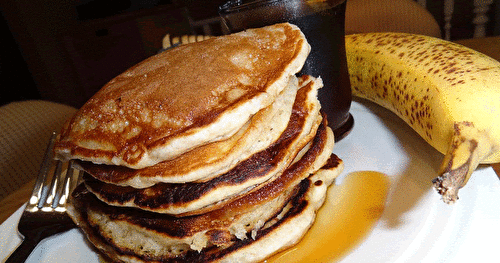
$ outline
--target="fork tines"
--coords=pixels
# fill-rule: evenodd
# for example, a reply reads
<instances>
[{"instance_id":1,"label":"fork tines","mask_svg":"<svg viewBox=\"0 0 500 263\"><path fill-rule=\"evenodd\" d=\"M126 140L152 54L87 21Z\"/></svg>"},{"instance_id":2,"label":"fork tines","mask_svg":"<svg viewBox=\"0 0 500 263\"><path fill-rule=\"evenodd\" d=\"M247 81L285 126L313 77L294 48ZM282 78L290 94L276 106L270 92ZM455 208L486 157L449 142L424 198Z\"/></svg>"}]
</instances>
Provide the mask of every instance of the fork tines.
<instances>
[{"instance_id":1,"label":"fork tines","mask_svg":"<svg viewBox=\"0 0 500 263\"><path fill-rule=\"evenodd\" d=\"M56 133L53 133L44 156L43 162L40 170L30 199L25 209L32 212L40 210L45 211L65 211L65 205L73 185L71 182L76 180L69 180L75 176L75 170L72 166L72 161L68 162L64 162L53 159L53 151L52 151L56 137Z\"/></svg>"}]
</instances>

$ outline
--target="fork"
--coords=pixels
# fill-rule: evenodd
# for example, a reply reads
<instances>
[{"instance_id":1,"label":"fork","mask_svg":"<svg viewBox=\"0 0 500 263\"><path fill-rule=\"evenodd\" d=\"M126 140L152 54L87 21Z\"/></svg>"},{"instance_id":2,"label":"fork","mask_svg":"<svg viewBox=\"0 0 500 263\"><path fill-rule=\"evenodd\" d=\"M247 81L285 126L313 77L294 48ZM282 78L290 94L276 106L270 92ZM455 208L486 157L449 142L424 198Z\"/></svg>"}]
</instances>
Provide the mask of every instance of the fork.
<instances>
[{"instance_id":1,"label":"fork","mask_svg":"<svg viewBox=\"0 0 500 263\"><path fill-rule=\"evenodd\" d=\"M22 242L8 259L5 263L15 262L17 263L25 261L40 241L49 236L66 231L76 226L66 212L66 202L81 173L72 168L71 162L65 162L53 160L53 148L56 136L54 132L49 142L32 194L18 223L18 233L24 238Z\"/></svg>"}]
</instances>

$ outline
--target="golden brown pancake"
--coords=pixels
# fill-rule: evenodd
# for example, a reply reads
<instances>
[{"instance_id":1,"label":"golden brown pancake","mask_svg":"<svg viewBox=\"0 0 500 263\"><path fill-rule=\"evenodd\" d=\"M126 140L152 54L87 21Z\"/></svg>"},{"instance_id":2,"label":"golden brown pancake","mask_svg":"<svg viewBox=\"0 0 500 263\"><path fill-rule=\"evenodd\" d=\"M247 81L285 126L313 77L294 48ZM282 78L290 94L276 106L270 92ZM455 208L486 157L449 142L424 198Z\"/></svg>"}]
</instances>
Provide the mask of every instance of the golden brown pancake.
<instances>
[{"instance_id":1,"label":"golden brown pancake","mask_svg":"<svg viewBox=\"0 0 500 263\"><path fill-rule=\"evenodd\" d=\"M331 148L321 149L320 143L316 143L301 160L295 163L276 180L255 191L233 201L223 208L203 215L178 218L134 209L113 207L101 202L82 187L76 191L69 210L71 215L88 236L92 243L112 258L119 258L127 263L131 259L142 261L147 260L166 262L209 262L213 260L235 255L236 250L241 250L236 257L241 260L252 246L253 253L258 252L259 259L266 257L280 249L296 242L311 225L316 211L323 201L326 188L341 171L343 167L341 160L331 153ZM270 246L261 246L262 242L268 243L270 238L275 242ZM287 229L292 227L295 231L277 232L278 229ZM320 193L311 193L310 189L321 188ZM328 127L327 136L334 136ZM281 242L277 237L281 238L289 242ZM256 260L255 255L247 259ZM294 221L294 226L287 224ZM304 178L316 173L308 179ZM173 261L168 261L174 257ZM322 170L318 171L323 166Z\"/></svg>"},{"instance_id":2,"label":"golden brown pancake","mask_svg":"<svg viewBox=\"0 0 500 263\"><path fill-rule=\"evenodd\" d=\"M317 130L321 118L318 114L320 106L317 96L318 83L311 78L297 93L296 103L293 108L289 124L279 139L266 149L241 162L237 166L226 173L206 182L198 183L170 184L160 183L148 188L139 189L108 184L87 177L86 182L87 188L103 201L111 205L120 206L136 207L145 210L176 215L187 215L204 213L222 206L228 202L232 197L237 196L251 189L255 190L257 186L278 176L288 167L299 153L314 137L324 136L325 130ZM327 146L333 148L333 142Z\"/></svg>"},{"instance_id":3,"label":"golden brown pancake","mask_svg":"<svg viewBox=\"0 0 500 263\"><path fill-rule=\"evenodd\" d=\"M234 135L228 139L198 147L171 160L164 161L155 165L141 169L136 169L107 165L99 165L89 162L81 163L79 168L94 176L98 180L109 183L137 188L146 188L158 183L181 183L197 181L207 181L227 172L239 163L254 154L264 149L277 140L286 128L290 118L294 104L303 102L295 102L296 95L298 88L298 79L292 76L288 86L271 105L255 114L247 124Z\"/></svg>"},{"instance_id":4,"label":"golden brown pancake","mask_svg":"<svg viewBox=\"0 0 500 263\"><path fill-rule=\"evenodd\" d=\"M304 36L296 26L285 23L209 39L204 41L180 46L147 59L113 79L94 95L75 115L64 127L55 148L56 156L60 159L78 159L98 163L125 166L136 169L147 167L176 157L199 146L212 142L227 139L238 131L257 112L271 104L288 83L289 77L300 70L310 49Z\"/></svg>"}]
</instances>

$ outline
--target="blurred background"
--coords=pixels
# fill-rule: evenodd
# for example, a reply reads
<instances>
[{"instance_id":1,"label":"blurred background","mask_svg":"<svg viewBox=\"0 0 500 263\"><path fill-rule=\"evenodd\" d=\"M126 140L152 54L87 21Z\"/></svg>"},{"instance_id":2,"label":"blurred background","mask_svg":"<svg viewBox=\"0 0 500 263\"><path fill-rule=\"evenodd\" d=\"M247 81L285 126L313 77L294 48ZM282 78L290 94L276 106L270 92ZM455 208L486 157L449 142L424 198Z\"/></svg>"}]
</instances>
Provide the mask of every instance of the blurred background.
<instances>
[{"instance_id":1,"label":"blurred background","mask_svg":"<svg viewBox=\"0 0 500 263\"><path fill-rule=\"evenodd\" d=\"M65 104L78 108L109 80L134 64L158 52L162 46L162 40L165 35L178 36L186 34L203 34L218 35L223 34L217 13L217 8L224 0L143 0L53 0L49 1L33 0L3 0L0 4L1 15L0 24L1 43L0 54L0 105L13 101L33 99L42 99ZM435 18L442 37L452 40L500 35L500 0L405 0L415 2Z\"/></svg>"}]
</instances>

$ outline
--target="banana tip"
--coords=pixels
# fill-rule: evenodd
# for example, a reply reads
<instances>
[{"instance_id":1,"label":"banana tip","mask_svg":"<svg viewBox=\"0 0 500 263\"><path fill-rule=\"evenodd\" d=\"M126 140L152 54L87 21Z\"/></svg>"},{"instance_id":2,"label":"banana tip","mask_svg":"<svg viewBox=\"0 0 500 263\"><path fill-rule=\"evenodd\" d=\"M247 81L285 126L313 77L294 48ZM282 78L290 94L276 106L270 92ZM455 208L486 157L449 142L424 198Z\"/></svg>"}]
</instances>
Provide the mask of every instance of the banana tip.
<instances>
[{"instance_id":1,"label":"banana tip","mask_svg":"<svg viewBox=\"0 0 500 263\"><path fill-rule=\"evenodd\" d=\"M443 184L446 181L441 177L437 177L432 181L434 186L434 187L441 196L443 201L447 204L452 204L456 202L459 199L458 194L458 189L453 187L448 187Z\"/></svg>"}]
</instances>

